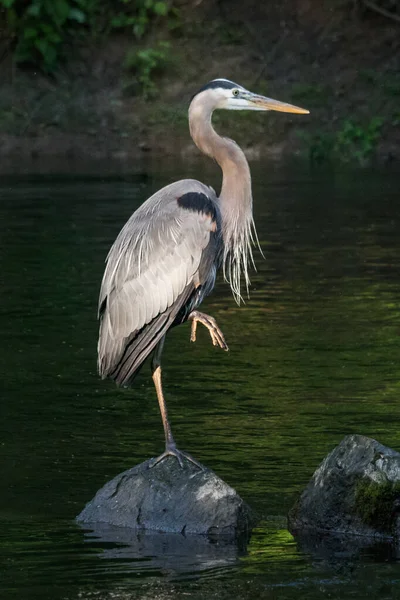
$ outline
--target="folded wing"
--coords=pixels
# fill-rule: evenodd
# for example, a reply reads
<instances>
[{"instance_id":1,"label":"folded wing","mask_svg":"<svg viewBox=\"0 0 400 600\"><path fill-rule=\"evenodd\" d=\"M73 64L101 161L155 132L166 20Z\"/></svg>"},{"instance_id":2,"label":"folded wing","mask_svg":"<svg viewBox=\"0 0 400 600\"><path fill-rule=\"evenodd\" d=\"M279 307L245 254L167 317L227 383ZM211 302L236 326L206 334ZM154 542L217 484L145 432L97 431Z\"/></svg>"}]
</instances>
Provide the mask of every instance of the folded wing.
<instances>
[{"instance_id":1,"label":"folded wing","mask_svg":"<svg viewBox=\"0 0 400 600\"><path fill-rule=\"evenodd\" d=\"M100 293L99 306L100 328L98 348L98 369L103 378L109 376L121 384L127 384L145 359L176 319L178 314L203 285L210 288L210 276L214 285L216 265L219 259L221 241L219 211L215 194L211 189L194 180L185 180L166 187L147 200L132 216L121 231L109 253Z\"/></svg>"}]
</instances>

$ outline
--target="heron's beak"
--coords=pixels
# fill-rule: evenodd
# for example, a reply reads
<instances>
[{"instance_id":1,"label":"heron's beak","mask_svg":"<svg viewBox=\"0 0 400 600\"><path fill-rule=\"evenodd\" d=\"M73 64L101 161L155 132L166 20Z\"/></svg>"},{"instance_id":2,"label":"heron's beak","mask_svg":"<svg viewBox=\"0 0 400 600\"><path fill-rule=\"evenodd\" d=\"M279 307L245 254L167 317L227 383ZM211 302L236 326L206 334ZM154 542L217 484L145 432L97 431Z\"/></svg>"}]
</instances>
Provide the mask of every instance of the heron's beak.
<instances>
[{"instance_id":1,"label":"heron's beak","mask_svg":"<svg viewBox=\"0 0 400 600\"><path fill-rule=\"evenodd\" d=\"M287 103L282 102L266 97L258 95L252 94L247 98L246 98L249 104L253 105L256 110L270 110L289 113L304 114L309 114L310 111Z\"/></svg>"}]
</instances>

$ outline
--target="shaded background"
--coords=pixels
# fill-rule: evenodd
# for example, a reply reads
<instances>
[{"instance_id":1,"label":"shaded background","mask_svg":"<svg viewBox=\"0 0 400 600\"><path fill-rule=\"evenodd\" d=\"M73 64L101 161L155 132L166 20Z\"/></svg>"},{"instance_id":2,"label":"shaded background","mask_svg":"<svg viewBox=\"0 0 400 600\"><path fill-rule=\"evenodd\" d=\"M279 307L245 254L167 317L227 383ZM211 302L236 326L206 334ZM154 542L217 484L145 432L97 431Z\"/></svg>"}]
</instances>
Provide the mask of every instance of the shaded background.
<instances>
[{"instance_id":1,"label":"shaded background","mask_svg":"<svg viewBox=\"0 0 400 600\"><path fill-rule=\"evenodd\" d=\"M266 155L274 159L297 154L315 161L348 162L366 164L372 160L386 164L398 160L400 139L400 10L398 0L283 0L279 2L190 0L0 0L0 153L4 156L15 154L28 160L57 155L71 157L104 157L128 160L150 151L153 155L197 153L188 140L186 118L188 101L198 88L214 77L226 77L266 95L304 106L311 110L311 117L302 119L272 115L266 120L261 115L236 114L233 122L224 115L217 116L217 122L230 123L230 132L240 138L250 157Z\"/></svg>"}]
</instances>

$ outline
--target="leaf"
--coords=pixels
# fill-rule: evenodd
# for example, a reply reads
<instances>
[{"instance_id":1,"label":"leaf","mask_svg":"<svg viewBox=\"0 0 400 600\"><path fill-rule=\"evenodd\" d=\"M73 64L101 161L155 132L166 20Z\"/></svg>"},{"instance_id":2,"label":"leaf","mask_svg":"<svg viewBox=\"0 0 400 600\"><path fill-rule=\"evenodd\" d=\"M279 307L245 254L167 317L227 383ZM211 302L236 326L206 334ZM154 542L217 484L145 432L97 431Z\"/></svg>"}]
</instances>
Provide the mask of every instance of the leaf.
<instances>
[{"instance_id":1,"label":"leaf","mask_svg":"<svg viewBox=\"0 0 400 600\"><path fill-rule=\"evenodd\" d=\"M10 8L14 5L15 1L16 0L1 0L1 4L6 8Z\"/></svg>"},{"instance_id":2,"label":"leaf","mask_svg":"<svg viewBox=\"0 0 400 600\"><path fill-rule=\"evenodd\" d=\"M54 26L51 24L43 22L45 23L39 23L39 29L44 33L46 38L47 38L49 34L51 34L54 30Z\"/></svg>"},{"instance_id":3,"label":"leaf","mask_svg":"<svg viewBox=\"0 0 400 600\"><path fill-rule=\"evenodd\" d=\"M36 39L34 45L39 50L42 55L45 68L49 71L53 70L55 65L57 61L57 52L56 48L52 45L48 43L48 40L44 39Z\"/></svg>"},{"instance_id":4,"label":"leaf","mask_svg":"<svg viewBox=\"0 0 400 600\"><path fill-rule=\"evenodd\" d=\"M34 27L26 27L23 32L23 35L25 39L32 39L37 37L38 35L38 30Z\"/></svg>"},{"instance_id":5,"label":"leaf","mask_svg":"<svg viewBox=\"0 0 400 600\"><path fill-rule=\"evenodd\" d=\"M158 15L162 16L166 16L168 12L168 7L167 3L162 1L158 1L157 3L156 1L153 7L153 12Z\"/></svg>"},{"instance_id":6,"label":"leaf","mask_svg":"<svg viewBox=\"0 0 400 600\"><path fill-rule=\"evenodd\" d=\"M119 14L120 15L117 15L112 18L110 23L111 27L116 28L122 27L123 25L123 15Z\"/></svg>"},{"instance_id":7,"label":"leaf","mask_svg":"<svg viewBox=\"0 0 400 600\"><path fill-rule=\"evenodd\" d=\"M139 39L144 35L145 29L145 25L142 23L138 22L134 25L133 29L134 35Z\"/></svg>"},{"instance_id":8,"label":"leaf","mask_svg":"<svg viewBox=\"0 0 400 600\"><path fill-rule=\"evenodd\" d=\"M134 24L136 20L133 16L127 17L129 16L122 14L124 13L120 13L112 18L110 23L112 28L123 28Z\"/></svg>"},{"instance_id":9,"label":"leaf","mask_svg":"<svg viewBox=\"0 0 400 600\"><path fill-rule=\"evenodd\" d=\"M47 36L47 39L55 46L59 44L62 40L62 36L56 31L54 30L50 32L49 32Z\"/></svg>"},{"instance_id":10,"label":"leaf","mask_svg":"<svg viewBox=\"0 0 400 600\"><path fill-rule=\"evenodd\" d=\"M84 12L76 8L71 8L68 17L69 19L77 21L79 23L85 23L86 21L86 16Z\"/></svg>"},{"instance_id":11,"label":"leaf","mask_svg":"<svg viewBox=\"0 0 400 600\"><path fill-rule=\"evenodd\" d=\"M49 10L50 4L48 8L50 14L51 11L55 23L59 26L63 25L69 16L70 10L70 6L67 0L58 0L53 2L51 5L51 10Z\"/></svg>"},{"instance_id":12,"label":"leaf","mask_svg":"<svg viewBox=\"0 0 400 600\"><path fill-rule=\"evenodd\" d=\"M34 45L42 54L45 58L46 53L48 50L48 44L47 40L42 38L39 38L34 41Z\"/></svg>"},{"instance_id":13,"label":"leaf","mask_svg":"<svg viewBox=\"0 0 400 600\"><path fill-rule=\"evenodd\" d=\"M38 3L32 3L27 9L25 14L32 16L36 16L35 17L40 15L42 6Z\"/></svg>"}]
</instances>

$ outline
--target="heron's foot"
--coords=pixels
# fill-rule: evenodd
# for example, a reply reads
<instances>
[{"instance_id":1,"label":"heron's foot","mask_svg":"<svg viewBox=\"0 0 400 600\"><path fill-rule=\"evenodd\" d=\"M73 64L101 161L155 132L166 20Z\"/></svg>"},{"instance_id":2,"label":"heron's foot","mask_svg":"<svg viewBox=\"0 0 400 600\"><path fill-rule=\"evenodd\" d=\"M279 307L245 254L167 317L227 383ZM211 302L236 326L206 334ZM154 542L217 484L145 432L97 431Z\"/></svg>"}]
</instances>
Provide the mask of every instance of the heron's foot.
<instances>
[{"instance_id":1,"label":"heron's foot","mask_svg":"<svg viewBox=\"0 0 400 600\"><path fill-rule=\"evenodd\" d=\"M153 468L155 466L167 457L172 456L176 458L181 468L183 468L183 461L186 460L191 462L202 471L204 470L204 467L192 457L189 454L179 450L176 448L175 444L171 444L166 446L166 450L162 454L156 458L152 459L149 465L149 468Z\"/></svg>"},{"instance_id":2,"label":"heron's foot","mask_svg":"<svg viewBox=\"0 0 400 600\"><path fill-rule=\"evenodd\" d=\"M191 334L190 340L195 343L196 337L197 324L200 323L206 327L209 332L214 346L218 346L227 352L229 349L222 332L214 318L210 316L195 310L190 313L189 317L192 321Z\"/></svg>"}]
</instances>

